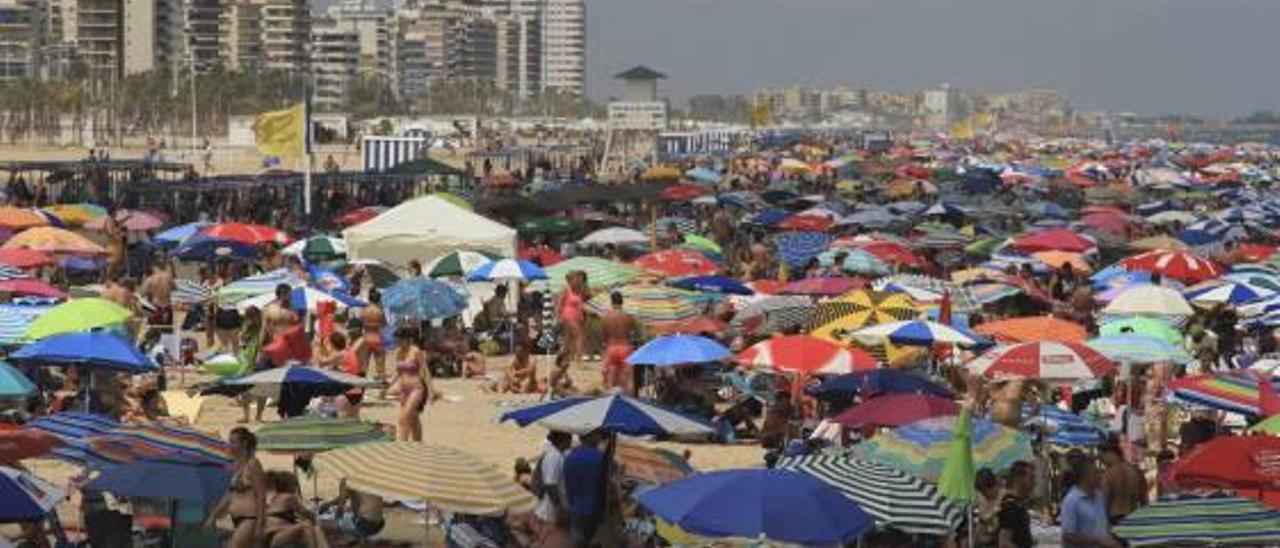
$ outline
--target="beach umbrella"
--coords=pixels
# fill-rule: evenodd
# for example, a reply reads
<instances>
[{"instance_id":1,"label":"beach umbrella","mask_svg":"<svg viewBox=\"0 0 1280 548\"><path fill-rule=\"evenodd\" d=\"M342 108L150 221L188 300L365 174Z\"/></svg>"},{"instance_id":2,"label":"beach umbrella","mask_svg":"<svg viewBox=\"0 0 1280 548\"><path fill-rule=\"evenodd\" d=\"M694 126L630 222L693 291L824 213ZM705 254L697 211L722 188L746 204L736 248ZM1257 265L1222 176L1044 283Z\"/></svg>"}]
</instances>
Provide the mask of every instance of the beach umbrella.
<instances>
[{"instance_id":1,"label":"beach umbrella","mask_svg":"<svg viewBox=\"0 0 1280 548\"><path fill-rule=\"evenodd\" d=\"M181 225L164 230L152 237L152 241L162 246L169 247L173 247L179 245L183 242L192 237L203 229L211 225L211 223L199 221Z\"/></svg>"},{"instance_id":2,"label":"beach umbrella","mask_svg":"<svg viewBox=\"0 0 1280 548\"><path fill-rule=\"evenodd\" d=\"M426 501L445 511L462 514L488 516L531 512L536 505L536 499L512 480L508 474L474 456L446 446L416 442L374 442L355 445L321 453L313 459L317 470L342 478L351 489L393 500L412 501Z\"/></svg>"},{"instance_id":3,"label":"beach umbrella","mask_svg":"<svg viewBox=\"0 0 1280 548\"><path fill-rule=\"evenodd\" d=\"M1068 383L1079 380L1100 378L1116 371L1115 363L1083 343L1039 341L994 348L970 361L966 366L969 372L991 379L1035 379L1049 382Z\"/></svg>"},{"instance_id":4,"label":"beach umbrella","mask_svg":"<svg viewBox=\"0 0 1280 548\"><path fill-rule=\"evenodd\" d=\"M79 203L75 204L56 204L42 208L44 212L51 214L60 219L67 224L74 225L82 225L87 222L107 215L107 209L96 204L86 203Z\"/></svg>"},{"instance_id":5,"label":"beach umbrella","mask_svg":"<svg viewBox=\"0 0 1280 548\"><path fill-rule=\"evenodd\" d=\"M802 279L789 283L779 290L779 294L829 296L843 294L853 290L864 288L866 284L865 280L857 278L837 277L816 277Z\"/></svg>"},{"instance_id":6,"label":"beach umbrella","mask_svg":"<svg viewBox=\"0 0 1280 548\"><path fill-rule=\"evenodd\" d=\"M827 232L835 222L831 216L799 213L801 214L792 215L776 224L776 228L781 230L807 232Z\"/></svg>"},{"instance_id":7,"label":"beach umbrella","mask_svg":"<svg viewBox=\"0 0 1280 548\"><path fill-rule=\"evenodd\" d=\"M722 177L720 173L715 170L705 167L698 167L687 170L684 174L689 179L705 183L714 183L719 182Z\"/></svg>"},{"instance_id":8,"label":"beach umbrella","mask_svg":"<svg viewBox=\"0 0 1280 548\"><path fill-rule=\"evenodd\" d=\"M839 545L853 541L874 527L874 519L841 493L819 480L798 472L763 469L742 469L705 472L642 493L637 498L640 505L682 530L705 537L765 540L806 545Z\"/></svg>"},{"instance_id":9,"label":"beach umbrella","mask_svg":"<svg viewBox=\"0 0 1280 548\"><path fill-rule=\"evenodd\" d=\"M1169 343L1164 340L1148 336L1124 333L1126 334L1107 335L1087 341L1088 346L1114 361L1123 363L1140 364L1171 363L1178 364L1189 363L1193 358L1182 348Z\"/></svg>"},{"instance_id":10,"label":"beach umbrella","mask_svg":"<svg viewBox=\"0 0 1280 548\"><path fill-rule=\"evenodd\" d=\"M789 335L770 338L755 344L738 354L735 359L742 364L768 368L779 371L813 374L837 374L848 373L858 370L875 369L877 365L875 359L861 350L850 348L808 335Z\"/></svg>"},{"instance_id":11,"label":"beach umbrella","mask_svg":"<svg viewBox=\"0 0 1280 548\"><path fill-rule=\"evenodd\" d=\"M10 356L13 361L43 365L60 366L64 367L77 366L106 369L128 373L138 373L155 371L158 367L149 359L131 342L109 332L87 332L65 333L42 338L19 349Z\"/></svg>"},{"instance_id":12,"label":"beach umbrella","mask_svg":"<svg viewBox=\"0 0 1280 548\"><path fill-rule=\"evenodd\" d=\"M663 231L673 230L680 233L697 232L697 224L694 220L683 217L660 217L644 229L645 234L654 234ZM646 243L649 238L646 237Z\"/></svg>"},{"instance_id":13,"label":"beach umbrella","mask_svg":"<svg viewBox=\"0 0 1280 548\"><path fill-rule=\"evenodd\" d=\"M1223 435L1199 444L1174 462L1168 472L1168 479L1175 485L1186 488L1246 490L1258 490L1273 489L1276 484L1276 455L1280 453L1280 437L1257 435L1242 436Z\"/></svg>"},{"instance_id":14,"label":"beach umbrella","mask_svg":"<svg viewBox=\"0 0 1280 548\"><path fill-rule=\"evenodd\" d=\"M1180 292L1172 288L1148 284L1143 284L1126 287L1102 311L1106 315L1192 316L1195 312Z\"/></svg>"},{"instance_id":15,"label":"beach umbrella","mask_svg":"<svg viewBox=\"0 0 1280 548\"><path fill-rule=\"evenodd\" d=\"M652 335L681 334L712 334L724 332L729 327L727 322L719 319L706 316L699 316L690 319L656 324L647 327L646 332Z\"/></svg>"},{"instance_id":16,"label":"beach umbrella","mask_svg":"<svg viewBox=\"0 0 1280 548\"><path fill-rule=\"evenodd\" d=\"M172 256L180 260L189 261L210 262L219 259L227 259L250 260L258 256L258 249L253 245L233 240L216 238L202 233L186 239L171 252Z\"/></svg>"},{"instance_id":17,"label":"beach umbrella","mask_svg":"<svg viewBox=\"0 0 1280 548\"><path fill-rule=\"evenodd\" d=\"M781 261L793 268L802 268L812 259L816 257L825 250L830 243L834 241L834 237L823 232L783 232L773 236L771 240Z\"/></svg>"},{"instance_id":18,"label":"beach umbrella","mask_svg":"<svg viewBox=\"0 0 1280 548\"><path fill-rule=\"evenodd\" d=\"M1089 335L1084 327L1079 324L1051 316L1027 316L981 323L973 328L975 332L995 339L999 342L1008 344L1039 341L1072 342L1084 342Z\"/></svg>"},{"instance_id":19,"label":"beach umbrella","mask_svg":"<svg viewBox=\"0 0 1280 548\"><path fill-rule=\"evenodd\" d=\"M961 409L955 424L951 440L947 450L947 456L938 483L938 493L945 498L959 504L972 505L976 495L974 458L972 448L972 436L973 420L971 407L966 405Z\"/></svg>"},{"instance_id":20,"label":"beach umbrella","mask_svg":"<svg viewBox=\"0 0 1280 548\"><path fill-rule=\"evenodd\" d=\"M75 412L63 412L34 418L23 426L24 430L51 435L57 438L61 443L52 448L52 456L64 461L83 466L95 466L124 461L112 459L117 455L102 454L97 450L101 448L90 441L109 434L111 430L120 426L119 422L112 418L103 415Z\"/></svg>"},{"instance_id":21,"label":"beach umbrella","mask_svg":"<svg viewBox=\"0 0 1280 548\"><path fill-rule=\"evenodd\" d=\"M11 279L9 280L0 280L0 293L9 293L15 295L40 297L50 299L63 299L67 297L66 293L54 286L41 280L31 279Z\"/></svg>"},{"instance_id":22,"label":"beach umbrella","mask_svg":"<svg viewBox=\"0 0 1280 548\"><path fill-rule=\"evenodd\" d=\"M1221 283L1210 281L1187 289L1184 295L1191 303L1210 306L1218 304L1239 305L1262 299L1274 295L1275 291L1241 282L1231 282Z\"/></svg>"},{"instance_id":23,"label":"beach umbrella","mask_svg":"<svg viewBox=\"0 0 1280 548\"><path fill-rule=\"evenodd\" d=\"M869 241L860 243L856 247L870 253L882 261L897 266L922 267L928 262L902 243L888 241Z\"/></svg>"},{"instance_id":24,"label":"beach umbrella","mask_svg":"<svg viewBox=\"0 0 1280 548\"><path fill-rule=\"evenodd\" d=\"M880 434L858 445L854 452L867 460L883 463L928 481L935 481L941 476L956 426L957 416L942 416L918 421ZM975 468L988 468L996 472L1004 471L1018 461L1030 459L1032 454L1029 435L983 419L972 419L972 445Z\"/></svg>"},{"instance_id":25,"label":"beach umbrella","mask_svg":"<svg viewBox=\"0 0 1280 548\"><path fill-rule=\"evenodd\" d=\"M1032 257L1037 260L1056 270L1060 270L1069 264L1075 273L1082 273L1086 274L1092 271L1092 266L1079 254L1074 252L1056 251L1043 251L1032 253Z\"/></svg>"},{"instance_id":26,"label":"beach umbrella","mask_svg":"<svg viewBox=\"0 0 1280 548\"><path fill-rule=\"evenodd\" d=\"M54 265L54 259L49 255L43 252L35 250L22 248L9 248L7 249L0 249L0 265L21 269L27 269Z\"/></svg>"},{"instance_id":27,"label":"beach umbrella","mask_svg":"<svg viewBox=\"0 0 1280 548\"><path fill-rule=\"evenodd\" d=\"M468 307L468 299L449 284L429 278L409 278L397 282L384 290L381 300L389 313L398 318L413 318L421 320L428 320L457 317Z\"/></svg>"},{"instance_id":28,"label":"beach umbrella","mask_svg":"<svg viewBox=\"0 0 1280 548\"><path fill-rule=\"evenodd\" d=\"M670 450L633 443L619 441L615 447L614 459L623 478L635 480L650 486L663 485L686 477L696 472L684 457Z\"/></svg>"},{"instance_id":29,"label":"beach umbrella","mask_svg":"<svg viewBox=\"0 0 1280 548\"><path fill-rule=\"evenodd\" d=\"M920 313L914 302L904 294L879 292L868 290L859 290L841 296L835 299L819 303L814 313L812 335L837 342L847 339L847 333L867 326L906 320L917 317Z\"/></svg>"},{"instance_id":30,"label":"beach umbrella","mask_svg":"<svg viewBox=\"0 0 1280 548\"><path fill-rule=\"evenodd\" d=\"M735 279L725 276L703 276L684 278L669 282L672 287L693 291L724 294L729 295L741 295L748 296L756 294L753 290Z\"/></svg>"},{"instance_id":31,"label":"beach umbrella","mask_svg":"<svg viewBox=\"0 0 1280 548\"><path fill-rule=\"evenodd\" d=\"M860 394L866 399L888 394L923 394L946 398L955 397L949 390L915 374L893 369L873 369L839 375L828 379L818 385L806 389L806 393L816 397L827 399L848 399Z\"/></svg>"},{"instance_id":32,"label":"beach umbrella","mask_svg":"<svg viewBox=\"0 0 1280 548\"><path fill-rule=\"evenodd\" d=\"M1044 440L1055 445L1070 447L1097 447L1105 437L1103 429L1080 416L1053 405L1038 405L1038 413L1029 405L1023 405L1022 416L1023 427L1042 429L1048 436Z\"/></svg>"},{"instance_id":33,"label":"beach umbrella","mask_svg":"<svg viewBox=\"0 0 1280 548\"><path fill-rule=\"evenodd\" d=\"M175 502L182 501L208 505L219 499L230 485L231 475L227 470L220 466L187 462L177 462L160 459L142 459L127 463L108 466L84 487L88 489L111 493L120 497L156 499Z\"/></svg>"},{"instance_id":34,"label":"beach umbrella","mask_svg":"<svg viewBox=\"0 0 1280 548\"><path fill-rule=\"evenodd\" d=\"M578 256L548 267L544 270L550 286L553 291L562 291L566 286L565 278L568 273L575 271L582 271L586 273L589 284L594 288L610 288L631 283L641 276L641 271L635 267L606 259L595 257L588 257Z\"/></svg>"},{"instance_id":35,"label":"beach umbrella","mask_svg":"<svg viewBox=\"0 0 1280 548\"><path fill-rule=\"evenodd\" d=\"M781 458L774 468L803 473L822 481L838 490L875 518L877 525L902 531L906 533L944 537L953 534L964 519L964 510L940 496L934 486L906 473L885 465L869 461L837 456L817 455L807 455Z\"/></svg>"},{"instance_id":36,"label":"beach umbrella","mask_svg":"<svg viewBox=\"0 0 1280 548\"><path fill-rule=\"evenodd\" d=\"M119 227L129 231L150 231L158 229L165 225L165 219L155 213L136 210L120 210L114 216ZM83 223L84 228L92 230L106 230L106 215L95 219Z\"/></svg>"},{"instance_id":37,"label":"beach umbrella","mask_svg":"<svg viewBox=\"0 0 1280 548\"><path fill-rule=\"evenodd\" d=\"M582 226L580 222L570 218L550 216L527 220L519 223L516 227L518 232L525 234L543 235L550 234L566 234L579 230Z\"/></svg>"},{"instance_id":38,"label":"beach umbrella","mask_svg":"<svg viewBox=\"0 0 1280 548\"><path fill-rule=\"evenodd\" d=\"M34 393L37 387L27 376L7 363L0 361L0 400L9 400L25 398Z\"/></svg>"},{"instance_id":39,"label":"beach umbrella","mask_svg":"<svg viewBox=\"0 0 1280 548\"><path fill-rule=\"evenodd\" d=\"M21 208L10 206L0 207L0 227L13 230L22 230L37 227L42 227L49 224L48 220L35 211L37 210Z\"/></svg>"},{"instance_id":40,"label":"beach umbrella","mask_svg":"<svg viewBox=\"0 0 1280 548\"><path fill-rule=\"evenodd\" d=\"M663 286L639 285L628 285L614 289L623 296L623 311L646 324L685 321L703 315L709 303L715 302L720 296L694 292ZM600 292L587 301L587 308L597 315L603 315L612 310L611 293Z\"/></svg>"},{"instance_id":41,"label":"beach umbrella","mask_svg":"<svg viewBox=\"0 0 1280 548\"><path fill-rule=\"evenodd\" d=\"M26 459L44 456L62 443L60 438L48 432L24 428L0 431L0 463L12 465Z\"/></svg>"},{"instance_id":42,"label":"beach umbrella","mask_svg":"<svg viewBox=\"0 0 1280 548\"><path fill-rule=\"evenodd\" d=\"M1266 382L1270 383L1271 388L1274 393L1280 378L1265 372L1249 370L1231 370L1227 371L1182 377L1169 382L1168 389L1174 400L1189 404L1253 416L1263 416L1260 389Z\"/></svg>"},{"instance_id":43,"label":"beach umbrella","mask_svg":"<svg viewBox=\"0 0 1280 548\"><path fill-rule=\"evenodd\" d=\"M724 253L721 246L709 238L692 233L685 233L682 238L684 246L698 250L713 253L719 255Z\"/></svg>"},{"instance_id":44,"label":"beach umbrella","mask_svg":"<svg viewBox=\"0 0 1280 548\"><path fill-rule=\"evenodd\" d=\"M500 259L484 264L467 274L467 280L472 282L481 281L539 280L547 279L545 272L539 267L531 262L515 259Z\"/></svg>"},{"instance_id":45,"label":"beach umbrella","mask_svg":"<svg viewBox=\"0 0 1280 548\"><path fill-rule=\"evenodd\" d=\"M1137 509L1114 526L1112 532L1129 546L1182 546L1186 545L1207 546L1259 546L1280 544L1280 513L1256 501L1236 496L1220 496L1201 498L1181 498L1174 500L1161 500Z\"/></svg>"},{"instance_id":46,"label":"beach umbrella","mask_svg":"<svg viewBox=\"0 0 1280 548\"><path fill-rule=\"evenodd\" d=\"M577 242L582 245L596 246L613 245L618 246L647 244L650 240L650 236L642 232L632 229L620 227L609 227L592 232Z\"/></svg>"},{"instance_id":47,"label":"beach umbrella","mask_svg":"<svg viewBox=\"0 0 1280 548\"><path fill-rule=\"evenodd\" d=\"M523 427L536 423L550 430L579 434L583 434L602 429L612 433L634 436L652 435L661 436L707 436L714 433L714 429L708 424L667 409L619 394L612 394L599 397L570 397L504 412L500 417L499 422L511 421Z\"/></svg>"},{"instance_id":48,"label":"beach umbrella","mask_svg":"<svg viewBox=\"0 0 1280 548\"><path fill-rule=\"evenodd\" d=\"M867 426L880 427L896 427L929 418L957 414L961 408L953 399L931 395L915 393L888 394L875 397L854 406L838 414L833 421L850 428L859 429Z\"/></svg>"},{"instance_id":49,"label":"beach umbrella","mask_svg":"<svg viewBox=\"0 0 1280 548\"><path fill-rule=\"evenodd\" d=\"M910 320L870 326L854 331L851 336L867 344L877 344L886 340L895 344L911 346L931 346L937 344L953 344L965 346L977 344L979 340L950 326L926 320Z\"/></svg>"},{"instance_id":50,"label":"beach umbrella","mask_svg":"<svg viewBox=\"0 0 1280 548\"><path fill-rule=\"evenodd\" d=\"M697 276L708 276L713 275L720 271L721 267L701 253L693 250L664 250L647 254L634 261L633 266L654 274L674 278Z\"/></svg>"},{"instance_id":51,"label":"beach umbrella","mask_svg":"<svg viewBox=\"0 0 1280 548\"><path fill-rule=\"evenodd\" d=\"M247 392L263 397L289 397L308 400L314 397L339 395L355 387L364 387L372 385L373 381L357 376L331 370L302 366L287 366L269 369L237 377L221 379L212 386L203 390L201 394L216 394L237 395Z\"/></svg>"},{"instance_id":52,"label":"beach umbrella","mask_svg":"<svg viewBox=\"0 0 1280 548\"><path fill-rule=\"evenodd\" d=\"M350 308L360 308L368 304L360 300L340 292L334 291L326 291L310 286L293 287L290 296L290 309L297 311L306 311L312 314L316 314L320 303L327 302L333 302L337 311L345 311ZM275 301L275 295L268 293L240 301L236 304L236 308L242 313L252 306L263 310Z\"/></svg>"},{"instance_id":53,"label":"beach umbrella","mask_svg":"<svg viewBox=\"0 0 1280 548\"><path fill-rule=\"evenodd\" d=\"M1156 250L1143 253L1123 260L1119 263L1126 268L1132 270L1157 273L1165 277L1189 283L1195 283L1217 277L1225 273L1224 269L1212 260L1202 258L1189 252L1183 251Z\"/></svg>"},{"instance_id":54,"label":"beach umbrella","mask_svg":"<svg viewBox=\"0 0 1280 548\"><path fill-rule=\"evenodd\" d=\"M1132 241L1127 246L1133 249L1147 251L1165 250L1172 251L1185 251L1190 248L1186 243L1167 235L1157 235Z\"/></svg>"},{"instance_id":55,"label":"beach umbrella","mask_svg":"<svg viewBox=\"0 0 1280 548\"><path fill-rule=\"evenodd\" d=\"M288 256L302 257L309 261L325 261L332 260L347 255L347 245L344 238L326 235L318 235L294 242L282 249L281 253Z\"/></svg>"},{"instance_id":56,"label":"beach umbrella","mask_svg":"<svg viewBox=\"0 0 1280 548\"><path fill-rule=\"evenodd\" d=\"M732 353L721 344L705 337L694 335L669 335L653 339L630 354L626 359L627 364L640 365L669 366L718 362L730 358Z\"/></svg>"},{"instance_id":57,"label":"beach umbrella","mask_svg":"<svg viewBox=\"0 0 1280 548\"><path fill-rule=\"evenodd\" d=\"M737 312L730 323L734 328L749 334L769 334L807 326L811 323L814 314L815 306L808 297L798 296L768 296L751 303Z\"/></svg>"},{"instance_id":58,"label":"beach umbrella","mask_svg":"<svg viewBox=\"0 0 1280 548\"><path fill-rule=\"evenodd\" d=\"M273 423L263 424L255 433L258 439L258 449L271 452L288 452L315 453L370 442L388 441L387 434L379 424L357 420L307 416L293 418Z\"/></svg>"},{"instance_id":59,"label":"beach umbrella","mask_svg":"<svg viewBox=\"0 0 1280 548\"><path fill-rule=\"evenodd\" d=\"M125 424L109 427L105 432L89 434L89 439L100 447L112 446L126 449L138 458L153 457L162 457L168 460L181 460L197 463L213 464L225 466L231 464L232 460L230 447L227 442L215 435L182 425L157 422L140 424Z\"/></svg>"},{"instance_id":60,"label":"beach umbrella","mask_svg":"<svg viewBox=\"0 0 1280 548\"><path fill-rule=\"evenodd\" d=\"M38 521L44 518L55 506L63 501L66 495L52 484L25 471L5 466L0 466L0 522L6 523Z\"/></svg>"},{"instance_id":61,"label":"beach umbrella","mask_svg":"<svg viewBox=\"0 0 1280 548\"><path fill-rule=\"evenodd\" d=\"M518 245L516 257L518 259L531 262L539 266L551 266L563 261L564 257L560 253L553 249L549 245L542 244L538 245Z\"/></svg>"},{"instance_id":62,"label":"beach umbrella","mask_svg":"<svg viewBox=\"0 0 1280 548\"><path fill-rule=\"evenodd\" d=\"M1096 242L1069 229L1051 229L1023 236L1014 240L1011 246L1027 253L1042 251L1063 251L1081 253L1097 248Z\"/></svg>"},{"instance_id":63,"label":"beach umbrella","mask_svg":"<svg viewBox=\"0 0 1280 548\"><path fill-rule=\"evenodd\" d=\"M217 296L223 303L233 303L247 298L273 293L279 285L288 285L292 287L299 287L304 285L303 281L284 268L275 270L237 280L218 289Z\"/></svg>"},{"instance_id":64,"label":"beach umbrella","mask_svg":"<svg viewBox=\"0 0 1280 548\"><path fill-rule=\"evenodd\" d=\"M264 243L271 243L282 245L289 243L289 238L284 232L274 228L262 225L232 222L214 224L203 228L199 233L221 240L231 240L250 245L258 245Z\"/></svg>"},{"instance_id":65,"label":"beach umbrella","mask_svg":"<svg viewBox=\"0 0 1280 548\"><path fill-rule=\"evenodd\" d=\"M23 231L8 239L0 248L7 249L29 249L54 254L99 255L107 253L105 248L73 232L63 229L53 227L40 226Z\"/></svg>"},{"instance_id":66,"label":"beach umbrella","mask_svg":"<svg viewBox=\"0 0 1280 548\"><path fill-rule=\"evenodd\" d=\"M844 272L875 276L890 274L891 268L874 255L869 252L860 249L856 249L848 252L843 261L841 267Z\"/></svg>"},{"instance_id":67,"label":"beach umbrella","mask_svg":"<svg viewBox=\"0 0 1280 548\"><path fill-rule=\"evenodd\" d=\"M1100 336L1124 335L1128 334L1137 335L1159 339L1173 346L1181 346L1183 339L1182 333L1167 321L1156 317L1132 316L1108 320L1099 327Z\"/></svg>"},{"instance_id":68,"label":"beach umbrella","mask_svg":"<svg viewBox=\"0 0 1280 548\"><path fill-rule=\"evenodd\" d=\"M384 206L364 206L348 212L334 219L335 224L349 227L363 223L373 219L385 212L388 208Z\"/></svg>"}]
</instances>

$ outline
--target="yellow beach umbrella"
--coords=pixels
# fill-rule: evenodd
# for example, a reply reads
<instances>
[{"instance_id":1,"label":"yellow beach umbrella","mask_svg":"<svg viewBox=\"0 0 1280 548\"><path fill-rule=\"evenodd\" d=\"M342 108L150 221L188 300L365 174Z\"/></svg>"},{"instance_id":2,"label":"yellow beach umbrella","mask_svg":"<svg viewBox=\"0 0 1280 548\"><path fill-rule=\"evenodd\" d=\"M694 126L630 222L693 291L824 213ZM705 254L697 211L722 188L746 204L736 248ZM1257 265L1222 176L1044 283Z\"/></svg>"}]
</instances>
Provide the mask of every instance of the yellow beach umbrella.
<instances>
[{"instance_id":1,"label":"yellow beach umbrella","mask_svg":"<svg viewBox=\"0 0 1280 548\"><path fill-rule=\"evenodd\" d=\"M77 226L82 225L88 222L105 216L106 210L100 206L92 204L56 204L42 208L46 212L53 215L67 224Z\"/></svg>"},{"instance_id":2,"label":"yellow beach umbrella","mask_svg":"<svg viewBox=\"0 0 1280 548\"><path fill-rule=\"evenodd\" d=\"M39 227L48 225L48 221L34 210L9 206L0 207L0 227L15 230L20 230L35 227Z\"/></svg>"},{"instance_id":3,"label":"yellow beach umbrella","mask_svg":"<svg viewBox=\"0 0 1280 548\"><path fill-rule=\"evenodd\" d=\"M40 226L26 230L14 236L3 244L2 248L23 248L56 254L96 255L105 254L106 250L101 246L75 233L55 227Z\"/></svg>"},{"instance_id":4,"label":"yellow beach umbrella","mask_svg":"<svg viewBox=\"0 0 1280 548\"><path fill-rule=\"evenodd\" d=\"M440 445L415 442L371 442L320 453L313 459L317 469L344 479L352 489L394 500L415 501L425 500L446 511L474 515L495 515L530 512L536 505L536 499L499 468L461 451Z\"/></svg>"},{"instance_id":5,"label":"yellow beach umbrella","mask_svg":"<svg viewBox=\"0 0 1280 548\"><path fill-rule=\"evenodd\" d=\"M904 294L858 290L829 301L819 303L815 311L813 323L816 327L809 333L813 336L836 342L847 343L849 339L846 334L870 325L907 320L917 317L920 311L912 300Z\"/></svg>"}]
</instances>

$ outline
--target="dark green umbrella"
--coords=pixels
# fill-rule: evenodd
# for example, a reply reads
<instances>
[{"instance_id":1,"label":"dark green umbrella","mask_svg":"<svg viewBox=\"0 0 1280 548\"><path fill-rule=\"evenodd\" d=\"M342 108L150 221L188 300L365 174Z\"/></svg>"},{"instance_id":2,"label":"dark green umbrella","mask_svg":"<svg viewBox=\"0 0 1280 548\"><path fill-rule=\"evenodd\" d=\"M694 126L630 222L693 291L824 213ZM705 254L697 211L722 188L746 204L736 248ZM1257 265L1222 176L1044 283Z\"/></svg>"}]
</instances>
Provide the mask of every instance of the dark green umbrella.
<instances>
[{"instance_id":1,"label":"dark green umbrella","mask_svg":"<svg viewBox=\"0 0 1280 548\"><path fill-rule=\"evenodd\" d=\"M556 234L565 234L575 232L581 228L581 223L575 220L562 217L544 217L521 222L517 227L518 232L525 234L539 235Z\"/></svg>"}]
</instances>

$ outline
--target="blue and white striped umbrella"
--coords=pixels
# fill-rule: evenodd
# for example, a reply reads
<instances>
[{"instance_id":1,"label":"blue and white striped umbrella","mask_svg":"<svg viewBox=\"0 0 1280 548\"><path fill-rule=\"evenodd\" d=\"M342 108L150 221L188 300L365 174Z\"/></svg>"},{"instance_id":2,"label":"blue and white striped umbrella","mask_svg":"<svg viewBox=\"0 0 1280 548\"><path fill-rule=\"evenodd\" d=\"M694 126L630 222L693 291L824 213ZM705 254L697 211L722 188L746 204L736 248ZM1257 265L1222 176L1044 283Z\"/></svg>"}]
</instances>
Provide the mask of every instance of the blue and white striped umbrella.
<instances>
[{"instance_id":1,"label":"blue and white striped umbrella","mask_svg":"<svg viewBox=\"0 0 1280 548\"><path fill-rule=\"evenodd\" d=\"M1024 426L1033 426L1041 428L1048 434L1045 440L1054 445L1073 447L1095 447L1100 444L1103 438L1103 429L1082 417L1051 405L1041 405L1038 413L1033 413L1031 406L1024 406L1022 418Z\"/></svg>"},{"instance_id":2,"label":"blue and white striped umbrella","mask_svg":"<svg viewBox=\"0 0 1280 548\"><path fill-rule=\"evenodd\" d=\"M735 279L724 276L699 276L679 279L668 283L673 287L687 290L721 294L750 296L756 294L753 290Z\"/></svg>"},{"instance_id":3,"label":"blue and white striped umbrella","mask_svg":"<svg viewBox=\"0 0 1280 548\"><path fill-rule=\"evenodd\" d=\"M1184 294L1188 301L1203 305L1222 304L1239 305L1255 301L1272 296L1275 292L1261 287L1241 282L1231 282L1223 283L1211 281L1188 289Z\"/></svg>"},{"instance_id":4,"label":"blue and white striped umbrella","mask_svg":"<svg viewBox=\"0 0 1280 548\"><path fill-rule=\"evenodd\" d=\"M1164 363L1183 364L1191 362L1192 358L1183 348L1172 345L1162 339L1146 336L1130 334L1120 334L1100 337L1087 341L1087 345L1107 357L1115 361L1136 364L1147 364Z\"/></svg>"},{"instance_id":5,"label":"blue and white striped umbrella","mask_svg":"<svg viewBox=\"0 0 1280 548\"><path fill-rule=\"evenodd\" d=\"M281 268L261 274L244 278L233 282L219 289L218 294L219 299L226 303L234 303L243 299L260 295L273 293L278 285L285 284L295 287L303 285L302 281L291 274L285 269Z\"/></svg>"},{"instance_id":6,"label":"blue and white striped umbrella","mask_svg":"<svg viewBox=\"0 0 1280 548\"><path fill-rule=\"evenodd\" d=\"M703 336L679 334L655 338L639 348L626 358L627 363L636 365L670 366L719 362L732 356L731 351L717 342Z\"/></svg>"},{"instance_id":7,"label":"blue and white striped umbrella","mask_svg":"<svg viewBox=\"0 0 1280 548\"><path fill-rule=\"evenodd\" d=\"M22 336L30 324L53 307L49 306L35 306L8 304L0 304L0 345L11 345L23 342Z\"/></svg>"},{"instance_id":8,"label":"blue and white striped umbrella","mask_svg":"<svg viewBox=\"0 0 1280 548\"><path fill-rule=\"evenodd\" d=\"M547 274L539 267L531 262L517 259L500 259L483 265L474 270L467 275L467 281L474 282L521 280L547 280Z\"/></svg>"},{"instance_id":9,"label":"blue and white striped umbrella","mask_svg":"<svg viewBox=\"0 0 1280 548\"><path fill-rule=\"evenodd\" d=\"M777 251L778 256L792 268L802 268L812 259L824 251L834 239L833 235L817 232L784 232L774 236L772 241Z\"/></svg>"},{"instance_id":10,"label":"blue and white striped umbrella","mask_svg":"<svg viewBox=\"0 0 1280 548\"><path fill-rule=\"evenodd\" d=\"M923 320L911 320L875 325L861 329L853 333L853 337L868 344L881 344L886 340L894 344L912 346L931 346L937 344L955 344L965 346L978 344L982 340L966 334L952 327L931 321Z\"/></svg>"},{"instance_id":11,"label":"blue and white striped umbrella","mask_svg":"<svg viewBox=\"0 0 1280 548\"><path fill-rule=\"evenodd\" d=\"M613 394L601 397L572 397L534 405L506 412L500 416L499 422L512 421L523 427L535 423L550 429L575 434L583 434L601 429L614 433L636 436L648 435L699 436L711 435L714 431L711 426L699 420L619 394Z\"/></svg>"},{"instance_id":12,"label":"blue and white striped umbrella","mask_svg":"<svg viewBox=\"0 0 1280 548\"><path fill-rule=\"evenodd\" d=\"M291 297L291 308L296 311L304 310L313 314L317 312L317 305L322 302L336 302L336 311L343 311L349 308L360 308L366 305L363 301L351 296L338 292L329 292L313 287L305 286L292 288ZM235 307L242 312L251 307L263 309L271 304L275 299L274 294L268 293L238 302Z\"/></svg>"}]
</instances>

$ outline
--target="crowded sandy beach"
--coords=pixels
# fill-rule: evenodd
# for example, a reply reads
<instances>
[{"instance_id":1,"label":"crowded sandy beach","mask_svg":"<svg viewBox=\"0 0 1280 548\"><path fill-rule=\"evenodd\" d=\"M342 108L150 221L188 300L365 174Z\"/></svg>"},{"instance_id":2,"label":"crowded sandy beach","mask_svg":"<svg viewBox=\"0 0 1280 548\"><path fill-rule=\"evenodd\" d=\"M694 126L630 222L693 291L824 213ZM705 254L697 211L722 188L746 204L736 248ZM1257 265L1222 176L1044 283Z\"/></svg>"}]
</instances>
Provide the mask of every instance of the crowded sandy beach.
<instances>
[{"instance_id":1,"label":"crowded sandy beach","mask_svg":"<svg viewBox=\"0 0 1280 548\"><path fill-rule=\"evenodd\" d=\"M278 167L249 176L202 175L198 166L91 151L85 159L0 164L9 177L0 218L0 343L7 349L0 387L6 405L0 447L3 533L16 544L39 546L887 546L1044 546L1275 545L1280 539L1273 475L1280 431L1275 326L1280 289L1276 150L1266 145L1099 140L916 132L897 135L795 129L745 132L735 150L678 156L601 171L587 158L526 158L519 170L474 150L422 155L378 174L333 167L305 174Z\"/></svg>"}]
</instances>

